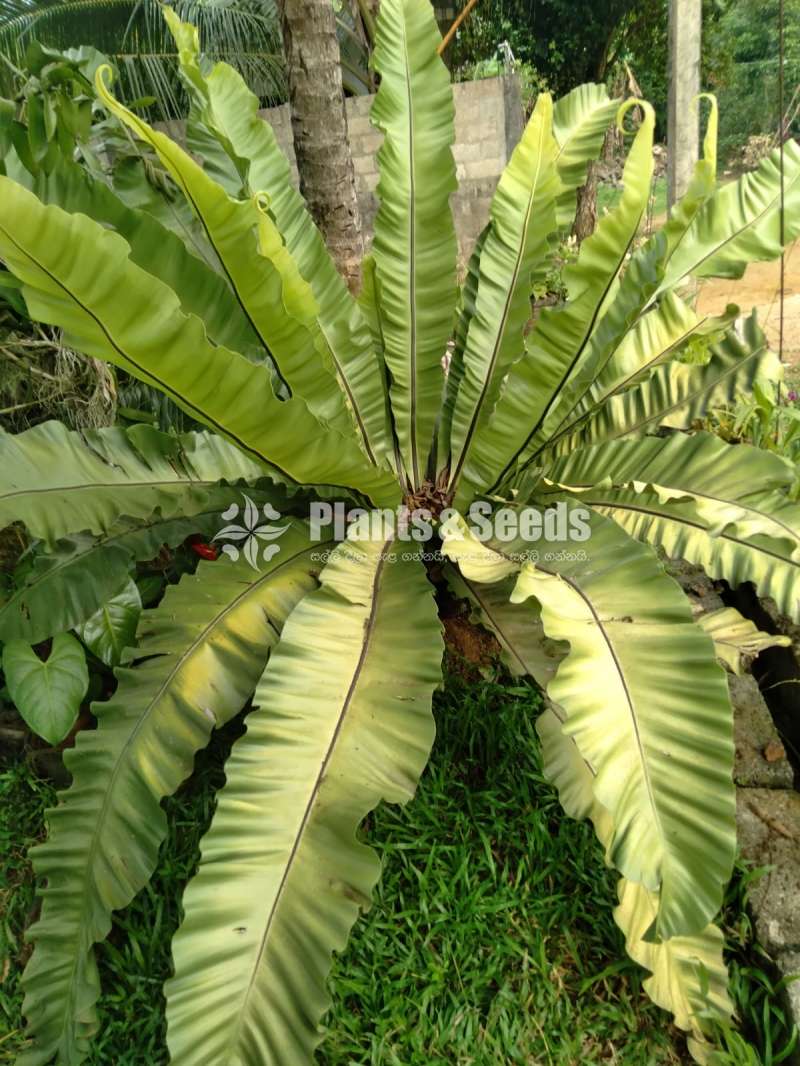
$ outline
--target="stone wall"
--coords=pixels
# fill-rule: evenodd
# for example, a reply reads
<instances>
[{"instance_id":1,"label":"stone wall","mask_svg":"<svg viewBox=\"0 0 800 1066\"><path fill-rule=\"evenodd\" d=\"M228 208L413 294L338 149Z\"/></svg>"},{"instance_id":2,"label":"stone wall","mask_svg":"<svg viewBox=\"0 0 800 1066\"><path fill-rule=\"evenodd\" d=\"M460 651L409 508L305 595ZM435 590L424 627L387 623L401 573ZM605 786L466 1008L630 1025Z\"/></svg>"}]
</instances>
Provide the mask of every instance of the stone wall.
<instances>
[{"instance_id":1,"label":"stone wall","mask_svg":"<svg viewBox=\"0 0 800 1066\"><path fill-rule=\"evenodd\" d=\"M434 3L434 10L437 23L443 36L449 30L460 10L454 3L443 2L441 3Z\"/></svg>"},{"instance_id":2,"label":"stone wall","mask_svg":"<svg viewBox=\"0 0 800 1066\"><path fill-rule=\"evenodd\" d=\"M488 219L489 206L498 178L522 132L523 115L518 82L514 76L454 84L456 118L454 151L459 187L452 200L459 250L459 263L463 271L475 241ZM372 96L347 98L346 105L349 135L364 229L369 244L377 206L375 193L378 177L376 154L381 142L381 135L370 125L369 118ZM277 140L289 159L297 182L297 172L292 138L289 104L259 112L273 127Z\"/></svg>"},{"instance_id":3,"label":"stone wall","mask_svg":"<svg viewBox=\"0 0 800 1066\"><path fill-rule=\"evenodd\" d=\"M727 674L734 720L737 843L741 858L762 872L748 887L749 907L753 918L757 941L771 958L777 976L789 980L782 995L791 1021L800 1027L800 978L800 937L800 793L795 786L795 774L756 678L747 668L741 675ZM689 598L695 620L724 606L718 587L699 568L673 559L668 565L669 573L680 583ZM800 627L793 627L786 619L790 629L784 634L793 639L800 668ZM800 1045L786 1061L788 1066L800 1066ZM780 633L783 627L776 612L774 628ZM760 601L770 615L769 601ZM773 675L767 675L767 684L774 684Z\"/></svg>"}]
</instances>

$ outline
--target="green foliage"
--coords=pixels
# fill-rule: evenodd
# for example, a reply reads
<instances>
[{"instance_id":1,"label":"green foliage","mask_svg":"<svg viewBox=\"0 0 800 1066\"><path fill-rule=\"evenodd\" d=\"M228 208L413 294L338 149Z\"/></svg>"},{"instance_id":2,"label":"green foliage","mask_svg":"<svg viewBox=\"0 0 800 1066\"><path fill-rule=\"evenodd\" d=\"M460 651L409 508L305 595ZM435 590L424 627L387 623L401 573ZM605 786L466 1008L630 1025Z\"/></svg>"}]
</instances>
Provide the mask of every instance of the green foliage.
<instances>
[{"instance_id":1,"label":"green foliage","mask_svg":"<svg viewBox=\"0 0 800 1066\"><path fill-rule=\"evenodd\" d=\"M107 3L90 0L50 0L32 7L23 0L5 0L0 7L0 52L13 66L22 67L28 43L33 39L48 48L65 51L87 44L112 58L119 68L126 98L159 100L163 117L181 116L185 99L178 80L178 53L163 21L160 5L153 0L113 0ZM257 4L249 0L231 2L183 0L176 5L182 16L199 24L214 56L231 62L247 79L265 102L279 102L286 96L276 7L273 3ZM7 61L0 62L0 90L8 94L9 71Z\"/></svg>"},{"instance_id":2,"label":"green foliage","mask_svg":"<svg viewBox=\"0 0 800 1066\"><path fill-rule=\"evenodd\" d=\"M775 0L758 3L753 0L730 0L719 22L718 39L729 57L726 71L722 71L716 87L719 94L722 116L720 135L722 151L728 156L752 135L766 133L776 136L780 123L778 100L778 73L779 2ZM800 83L800 1L784 0L785 106L790 107L795 89ZM793 123L786 132L791 136L800 133L800 116L795 110Z\"/></svg>"},{"instance_id":3,"label":"green foliage","mask_svg":"<svg viewBox=\"0 0 800 1066\"><path fill-rule=\"evenodd\" d=\"M543 92L498 187L460 293L455 284L453 101L428 0L382 0L374 57L381 80L372 115L383 134L374 247L360 299L350 296L289 178L288 166L247 87L233 68L201 59L197 31L168 11L190 103L188 153L111 94L107 67L94 78L101 104L133 134L180 194L185 227L165 226L164 201L129 196L60 160L45 174L9 152L0 182L0 250L33 318L64 330L70 345L160 390L206 431L171 437L145 425L76 436L51 423L3 441L0 523L20 522L37 542L0 615L0 639L41 639L75 627L115 669L117 692L93 706L98 729L82 731L66 760L74 781L50 816L50 837L33 858L47 885L23 982L30 1041L19 1066L75 1066L89 1058L100 1025L97 945L152 876L167 832L161 804L189 775L196 753L254 697L245 732L234 744L174 942L174 972L167 984L167 1043L175 1065L299 1066L312 1060L329 1000L326 975L378 880L379 862L358 828L382 801L403 805L413 795L433 743L432 696L441 676L442 632L431 582L446 579L497 639L513 672L539 680L553 701L543 726L545 771L572 816L590 817L621 880L615 915L630 955L652 971L643 988L685 1028L694 1058L707 1062L731 1012L717 917L735 851L732 713L714 645L657 558L662 547L736 583L747 580L791 611L800 603L800 510L786 495L795 472L782 457L691 432L696 420L778 369L754 318L736 327L737 307L708 320L680 297L688 279L740 276L747 263L779 256L780 172L775 154L736 184L716 188L716 106L690 187L664 227L641 241L652 186L654 110L639 100L619 106L599 84L580 86L556 103ZM530 320L531 294L551 273L581 185L613 117L621 124L634 105L642 117L626 160L623 194L563 273L564 298ZM143 612L132 650L112 601L160 547L212 534L215 513L227 522L223 552L194 541L209 560ZM531 538L478 540L470 508L484 500L504 518L522 516L546 528L555 513L588 538L587 550L526 553ZM407 549L403 507L428 517L453 565ZM321 546L307 504L333 498L357 509ZM786 147L787 241L800 229L800 149Z\"/></svg>"},{"instance_id":4,"label":"green foliage","mask_svg":"<svg viewBox=\"0 0 800 1066\"><path fill-rule=\"evenodd\" d=\"M540 0L536 5L523 0L499 0L493 3L476 7L465 22L451 50L455 67L468 69L470 64L494 59L499 45L507 41L517 62L531 66L556 93L563 94L578 83L604 79L628 24L640 14L644 5L651 12L652 4L647 0L637 3L632 0L605 0L601 3L573 3L566 0Z\"/></svg>"},{"instance_id":5,"label":"green foliage","mask_svg":"<svg viewBox=\"0 0 800 1066\"><path fill-rule=\"evenodd\" d=\"M31 41L8 87L13 97L0 107L0 142L4 159L0 168L47 198L56 187L61 203L77 206L85 196L106 197L107 206L119 224L124 201L145 205L180 239L193 249L198 239L191 222L175 202L180 194L167 175L145 151L133 145L117 121L97 108L91 79L97 69L109 59L92 48L69 49L65 54ZM5 427L21 430L56 416L76 428L111 424L116 413L122 423L154 422L162 429L181 432L198 426L166 397L121 371L114 373L106 364L86 359L66 347L57 331L44 330L31 321L16 278L3 269L0 273L0 311L4 303L8 310L0 316L0 403ZM204 299L202 284L196 290L199 301Z\"/></svg>"},{"instance_id":6,"label":"green foliage","mask_svg":"<svg viewBox=\"0 0 800 1066\"><path fill-rule=\"evenodd\" d=\"M95 70L107 59L93 48L82 48L63 53L45 47L34 41L29 44L21 61L22 69L14 69L7 91L14 101L4 101L0 121L0 137L13 147L29 169L51 170L59 158L69 159L77 145L79 149L87 144L91 132L93 103L92 80Z\"/></svg>"},{"instance_id":7,"label":"green foliage","mask_svg":"<svg viewBox=\"0 0 800 1066\"><path fill-rule=\"evenodd\" d=\"M0 96L10 96L16 73L30 64L31 49L53 55L61 52L71 61L86 51L104 53L118 68L125 100L140 101L163 119L184 117L187 94L180 80L178 51L162 17L163 6L155 0L48 0L32 5L24 0L4 0L0 6ZM200 26L210 57L227 61L248 81L264 107L279 104L286 99L287 88L278 12L275 0L180 0L174 6L180 17ZM373 91L368 50L356 15L346 8L337 12L337 31L341 55L343 81L346 91L355 95Z\"/></svg>"},{"instance_id":8,"label":"green foliage","mask_svg":"<svg viewBox=\"0 0 800 1066\"><path fill-rule=\"evenodd\" d=\"M44 660L25 642L17 640L7 643L3 649L2 666L5 682L12 700L31 729L52 744L57 744L65 738L73 726L88 686L89 680L84 653L78 641L69 634L61 633L55 636Z\"/></svg>"},{"instance_id":9,"label":"green foliage","mask_svg":"<svg viewBox=\"0 0 800 1066\"><path fill-rule=\"evenodd\" d=\"M732 404L712 410L705 422L705 427L729 443L746 442L784 457L795 466L795 480L788 494L795 500L800 499L800 404L795 390L769 381L754 382L752 396L739 395Z\"/></svg>"},{"instance_id":10,"label":"green foliage","mask_svg":"<svg viewBox=\"0 0 800 1066\"><path fill-rule=\"evenodd\" d=\"M120 663L125 649L134 647L137 628L142 605L138 587L133 579L129 579L127 584L115 595L109 599L92 615L78 627L78 633L86 647L105 664L110 667L116 666Z\"/></svg>"},{"instance_id":11,"label":"green foliage","mask_svg":"<svg viewBox=\"0 0 800 1066\"><path fill-rule=\"evenodd\" d=\"M759 3L754 0L703 0L701 84L718 94L721 109L720 146L722 156L733 164L738 163L737 154L751 135L764 134L776 139L779 125L778 48L779 24L779 1L775 0ZM667 38L667 0L648 0L637 12L627 32L620 55L628 61L645 96L653 102L660 117L658 133L663 139L666 135L667 78L668 43ZM800 81L800 8L796 0L784 0L786 108L789 107L794 89ZM798 113L794 111L794 123L787 132L796 135L799 129Z\"/></svg>"}]
</instances>

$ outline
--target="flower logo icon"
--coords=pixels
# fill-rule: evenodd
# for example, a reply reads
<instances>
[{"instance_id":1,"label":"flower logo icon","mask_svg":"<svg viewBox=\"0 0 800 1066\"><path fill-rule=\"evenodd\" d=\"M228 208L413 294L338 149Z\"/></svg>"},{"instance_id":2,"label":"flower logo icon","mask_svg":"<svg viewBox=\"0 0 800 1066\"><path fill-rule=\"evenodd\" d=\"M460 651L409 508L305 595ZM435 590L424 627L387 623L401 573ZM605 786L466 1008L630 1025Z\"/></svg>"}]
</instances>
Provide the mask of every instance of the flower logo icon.
<instances>
[{"instance_id":1,"label":"flower logo icon","mask_svg":"<svg viewBox=\"0 0 800 1066\"><path fill-rule=\"evenodd\" d=\"M266 563L280 551L279 544L269 544L261 550L261 541L275 541L288 529L290 525L276 526L265 524L260 524L261 516L258 508L248 496L243 494L244 504L240 518L240 507L235 502L222 514L222 518L229 523L214 536L213 541L228 540L243 542L239 548L234 544L222 544L222 552L235 562L242 553L251 567L259 570L259 555ZM267 502L263 507L263 515L268 522L280 519L281 515ZM242 524L235 523L238 517Z\"/></svg>"}]
</instances>

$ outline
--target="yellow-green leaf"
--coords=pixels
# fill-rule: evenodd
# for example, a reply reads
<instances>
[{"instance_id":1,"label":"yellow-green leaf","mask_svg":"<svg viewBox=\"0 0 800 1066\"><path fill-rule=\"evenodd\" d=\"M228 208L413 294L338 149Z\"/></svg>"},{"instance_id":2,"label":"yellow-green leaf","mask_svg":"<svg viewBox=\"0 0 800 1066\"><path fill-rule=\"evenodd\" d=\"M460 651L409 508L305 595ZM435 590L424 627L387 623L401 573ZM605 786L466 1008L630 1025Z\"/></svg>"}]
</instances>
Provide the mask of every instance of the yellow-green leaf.
<instances>
[{"instance_id":1,"label":"yellow-green leaf","mask_svg":"<svg viewBox=\"0 0 800 1066\"><path fill-rule=\"evenodd\" d=\"M361 522L323 570L320 589L305 599L291 615L258 689L245 736L234 745L212 827L202 843L200 869L184 895L185 920L174 941L175 976L168 984L168 1042L174 1066L198 1063L198 1047L205 1066L307 1063L321 1037L317 1023L329 1003L326 981L333 950L341 951L361 907L367 906L380 869L376 855L354 835L363 817L382 800L404 803L412 796L434 738L431 695L440 675L442 640L431 587L419 562L392 555L393 533L378 531L371 537Z\"/></svg>"},{"instance_id":2,"label":"yellow-green leaf","mask_svg":"<svg viewBox=\"0 0 800 1066\"><path fill-rule=\"evenodd\" d=\"M428 0L382 0L373 62L382 79L371 113L372 122L386 135L378 154L380 178L377 190L380 203L375 221L373 251L379 284L385 360L391 376L390 395L401 456L410 485L419 488L426 474L443 383L442 361L453 324L456 292L456 239L449 199L456 187L455 166L451 149L454 138L454 105L448 72L436 49L441 38Z\"/></svg>"}]
</instances>

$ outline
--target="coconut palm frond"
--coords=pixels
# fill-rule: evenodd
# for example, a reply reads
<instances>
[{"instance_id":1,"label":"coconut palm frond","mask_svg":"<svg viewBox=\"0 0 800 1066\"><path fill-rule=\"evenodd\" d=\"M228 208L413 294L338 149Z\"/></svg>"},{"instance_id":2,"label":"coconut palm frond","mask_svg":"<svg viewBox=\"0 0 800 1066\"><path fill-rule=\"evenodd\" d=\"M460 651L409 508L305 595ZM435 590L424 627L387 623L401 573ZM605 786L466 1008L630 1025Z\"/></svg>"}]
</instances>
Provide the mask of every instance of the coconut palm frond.
<instances>
[{"instance_id":1,"label":"coconut palm frond","mask_svg":"<svg viewBox=\"0 0 800 1066\"><path fill-rule=\"evenodd\" d=\"M183 97L177 74L178 56L162 16L162 5L156 0L5 0L0 0L0 54L19 67L32 39L48 47L63 50L89 44L110 57L120 71L123 92L129 99L155 96L166 118L184 114ZM286 90L279 24L274 0L176 0L174 6L179 16L197 24L206 53L213 60L224 59L241 73L266 105L285 99ZM5 63L6 73L0 72L0 91L8 92L1 79L11 76Z\"/></svg>"}]
</instances>

